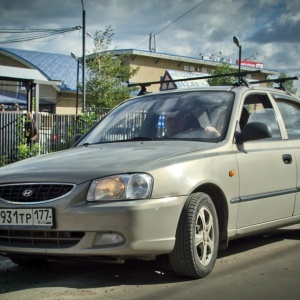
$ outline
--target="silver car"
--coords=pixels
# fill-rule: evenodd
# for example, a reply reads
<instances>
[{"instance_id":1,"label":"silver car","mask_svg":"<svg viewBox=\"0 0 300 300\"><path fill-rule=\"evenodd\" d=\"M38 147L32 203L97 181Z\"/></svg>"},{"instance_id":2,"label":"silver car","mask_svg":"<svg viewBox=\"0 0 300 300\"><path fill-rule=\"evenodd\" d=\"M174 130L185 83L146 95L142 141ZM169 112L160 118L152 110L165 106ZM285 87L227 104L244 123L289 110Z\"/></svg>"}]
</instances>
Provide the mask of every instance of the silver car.
<instances>
[{"instance_id":1,"label":"silver car","mask_svg":"<svg viewBox=\"0 0 300 300\"><path fill-rule=\"evenodd\" d=\"M233 86L167 91L143 95L124 102L113 110L88 132L79 139L70 149L29 159L0 168L0 254L5 255L18 264L31 264L44 262L51 258L74 257L91 257L103 260L154 259L160 255L168 254L172 268L177 275L194 278L204 277L212 271L219 251L226 248L230 240L300 222L300 99L282 90L238 84Z\"/></svg>"}]
</instances>

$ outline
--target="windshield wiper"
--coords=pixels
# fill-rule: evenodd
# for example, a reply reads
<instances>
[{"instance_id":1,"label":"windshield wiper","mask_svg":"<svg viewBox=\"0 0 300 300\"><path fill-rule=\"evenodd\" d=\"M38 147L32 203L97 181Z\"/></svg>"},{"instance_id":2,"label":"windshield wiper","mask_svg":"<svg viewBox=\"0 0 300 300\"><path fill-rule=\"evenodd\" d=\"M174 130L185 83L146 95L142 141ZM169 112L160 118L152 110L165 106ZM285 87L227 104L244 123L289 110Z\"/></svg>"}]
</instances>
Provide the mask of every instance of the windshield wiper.
<instances>
[{"instance_id":1,"label":"windshield wiper","mask_svg":"<svg viewBox=\"0 0 300 300\"><path fill-rule=\"evenodd\" d=\"M130 140L135 141L147 141L154 140L152 138L148 137L134 137Z\"/></svg>"}]
</instances>

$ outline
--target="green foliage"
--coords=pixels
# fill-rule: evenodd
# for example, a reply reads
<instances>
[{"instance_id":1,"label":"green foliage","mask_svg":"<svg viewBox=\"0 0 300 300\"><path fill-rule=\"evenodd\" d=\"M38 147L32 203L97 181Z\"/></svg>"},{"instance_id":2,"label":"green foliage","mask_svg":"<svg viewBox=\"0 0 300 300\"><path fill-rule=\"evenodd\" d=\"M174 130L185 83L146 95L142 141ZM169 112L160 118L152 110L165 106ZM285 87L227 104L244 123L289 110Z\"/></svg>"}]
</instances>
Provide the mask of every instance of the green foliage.
<instances>
[{"instance_id":1,"label":"green foliage","mask_svg":"<svg viewBox=\"0 0 300 300\"><path fill-rule=\"evenodd\" d=\"M289 80L284 83L284 87L293 94L296 94L297 90L298 89L294 88L294 84L293 80ZM285 72L281 72L279 76L277 77L280 78L284 78L293 77L289 75ZM277 86L277 84L272 82L271 82L267 83L268 88L269 87L273 87L272 88L276 86Z\"/></svg>"},{"instance_id":2,"label":"green foliage","mask_svg":"<svg viewBox=\"0 0 300 300\"><path fill-rule=\"evenodd\" d=\"M131 77L137 73L138 69L123 64L128 57L124 55L115 56L113 52L109 51L114 33L109 25L104 31L96 31L94 39L94 49L87 63L88 80L86 84L86 102L88 107L89 106L112 108L124 100L130 98L130 92L135 89L129 87L124 83L128 82Z\"/></svg>"},{"instance_id":3,"label":"green foliage","mask_svg":"<svg viewBox=\"0 0 300 300\"><path fill-rule=\"evenodd\" d=\"M97 115L93 112L89 112L91 113L84 113L78 116L77 125L77 131L75 132L82 134L86 133L97 121Z\"/></svg>"},{"instance_id":4,"label":"green foliage","mask_svg":"<svg viewBox=\"0 0 300 300\"><path fill-rule=\"evenodd\" d=\"M15 162L16 161L17 161L25 159L39 155L40 151L40 148L38 144L26 145L28 144L19 144L17 147L17 154Z\"/></svg>"},{"instance_id":5,"label":"green foliage","mask_svg":"<svg viewBox=\"0 0 300 300\"><path fill-rule=\"evenodd\" d=\"M8 164L9 164L9 160L8 157L4 156L1 156L0 159L0 167L4 166Z\"/></svg>"},{"instance_id":6,"label":"green foliage","mask_svg":"<svg viewBox=\"0 0 300 300\"><path fill-rule=\"evenodd\" d=\"M232 76L227 76L229 77L222 77L210 79L208 81L209 85L213 86L226 85L231 85L235 83L236 82L236 78ZM222 63L222 64L216 67L214 71L209 75L219 75L231 73L235 73L236 71L235 69L231 68L229 64L225 63Z\"/></svg>"}]
</instances>

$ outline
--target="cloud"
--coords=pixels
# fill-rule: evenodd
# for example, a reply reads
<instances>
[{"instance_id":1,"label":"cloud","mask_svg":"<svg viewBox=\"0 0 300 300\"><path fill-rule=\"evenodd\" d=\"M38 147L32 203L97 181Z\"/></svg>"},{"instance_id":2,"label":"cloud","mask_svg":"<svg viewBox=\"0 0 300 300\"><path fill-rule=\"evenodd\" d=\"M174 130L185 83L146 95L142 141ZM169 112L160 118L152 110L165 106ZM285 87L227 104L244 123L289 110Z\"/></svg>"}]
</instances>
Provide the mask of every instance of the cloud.
<instances>
[{"instance_id":1,"label":"cloud","mask_svg":"<svg viewBox=\"0 0 300 300\"><path fill-rule=\"evenodd\" d=\"M83 0L86 12L86 30L92 34L97 30L103 30L110 24L114 32L112 47L120 49L136 49L149 50L149 44L148 39L151 32L156 34L156 44L158 52L195 57L199 57L199 53L211 54L221 51L224 56L234 53L233 62L238 56L238 49L232 40L233 36L239 36L243 51L243 58L249 57L259 51L266 68L274 70L281 70L300 75L300 62L298 58L300 53L300 48L298 28L300 28L300 7L299 0L259 0L253 1L243 0L127 0ZM67 28L82 24L82 7L81 0L29 0L24 5L24 0L0 0L0 29L7 28ZM7 47L58 53L68 54L72 51L80 56L82 52L82 39L81 32L77 31L45 39L11 44L0 44L0 47ZM86 43L86 49L90 54L93 50L93 39L87 36ZM1 40L5 34L1 34Z\"/></svg>"},{"instance_id":2,"label":"cloud","mask_svg":"<svg viewBox=\"0 0 300 300\"><path fill-rule=\"evenodd\" d=\"M259 43L277 43L275 42L284 43L300 43L300 36L299 32L300 24L300 13L295 11L295 15L289 14L284 14L279 17L273 22L269 23L266 27L258 31L250 37L250 40Z\"/></svg>"}]
</instances>

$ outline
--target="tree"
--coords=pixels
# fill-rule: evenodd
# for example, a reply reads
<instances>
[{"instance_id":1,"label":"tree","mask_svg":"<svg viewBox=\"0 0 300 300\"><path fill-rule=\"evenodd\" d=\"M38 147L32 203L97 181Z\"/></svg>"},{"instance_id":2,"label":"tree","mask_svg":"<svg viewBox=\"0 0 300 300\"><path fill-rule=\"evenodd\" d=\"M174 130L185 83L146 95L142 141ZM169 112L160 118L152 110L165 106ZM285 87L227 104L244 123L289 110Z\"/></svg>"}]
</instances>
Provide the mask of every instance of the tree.
<instances>
[{"instance_id":1,"label":"tree","mask_svg":"<svg viewBox=\"0 0 300 300\"><path fill-rule=\"evenodd\" d=\"M229 77L225 77L213 78L208 80L209 85L217 85L215 86L224 85L231 85L235 83L237 81L235 77L231 76L227 76ZM210 75L219 75L231 73L235 73L237 71L231 67L230 66L230 65L226 63L222 63L221 65L217 66L214 70Z\"/></svg>"},{"instance_id":2,"label":"tree","mask_svg":"<svg viewBox=\"0 0 300 300\"><path fill-rule=\"evenodd\" d=\"M296 94L297 90L298 89L294 88L294 84L293 80L289 80L289 81L284 82L284 84L283 84L286 89L293 94ZM287 78L292 76L289 75L285 72L281 72L279 76L277 77L280 78ZM269 87L274 87L274 83L272 82L271 82L266 85Z\"/></svg>"},{"instance_id":3,"label":"tree","mask_svg":"<svg viewBox=\"0 0 300 300\"><path fill-rule=\"evenodd\" d=\"M94 39L94 52L89 57L87 61L87 67L88 79L86 85L86 100L87 106L91 106L112 108L124 100L130 98L130 92L134 90L133 88L129 88L126 82L128 82L131 77L137 73L138 69L123 64L127 56L123 55L115 56L113 52L108 48L111 46L112 38L114 34L111 26L107 26L104 31L96 31Z\"/></svg>"}]
</instances>

